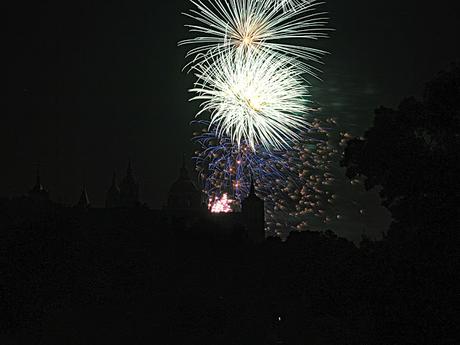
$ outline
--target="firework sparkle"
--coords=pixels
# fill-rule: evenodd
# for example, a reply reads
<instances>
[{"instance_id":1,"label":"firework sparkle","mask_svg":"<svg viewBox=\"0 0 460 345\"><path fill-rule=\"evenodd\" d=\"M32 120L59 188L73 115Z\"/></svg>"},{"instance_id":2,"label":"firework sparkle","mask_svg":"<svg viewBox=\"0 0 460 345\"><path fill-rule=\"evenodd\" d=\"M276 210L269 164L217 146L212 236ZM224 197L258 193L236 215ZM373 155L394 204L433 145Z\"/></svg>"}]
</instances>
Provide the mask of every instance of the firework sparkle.
<instances>
[{"instance_id":1,"label":"firework sparkle","mask_svg":"<svg viewBox=\"0 0 460 345\"><path fill-rule=\"evenodd\" d=\"M264 53L254 53L246 55L234 57L227 55L222 55L206 64L200 64L194 67L198 80L191 92L198 94L191 99L201 101L201 110L197 116L203 113L210 113L210 125L214 126L219 137L228 136L239 148L244 141L254 150L257 145L261 145L265 148L278 150L290 147L292 142L299 138L298 131L308 125L304 115L310 110L307 106L308 98L308 90L303 81L300 71L288 63L286 58L282 59L275 55Z\"/></svg>"},{"instance_id":2,"label":"firework sparkle","mask_svg":"<svg viewBox=\"0 0 460 345\"><path fill-rule=\"evenodd\" d=\"M318 12L319 0L190 0L195 7L186 15L195 22L188 26L194 37L181 41L178 45L192 45L186 56L190 60L187 66L197 79L191 91L194 95L191 100L200 101L199 120L194 121L203 127L193 140L200 146L196 153L196 168L208 196L210 212L228 212L236 209L248 194L251 181L255 182L257 194L264 198L268 230L280 235L280 228L300 230L307 226L305 218L313 216L327 222L326 203L332 204L334 196L325 188L333 183L334 177L328 171L332 157L337 151L332 148L322 122L311 118L308 75L318 78L318 66L325 52L310 46L300 45L300 41L313 41L327 37L325 12ZM209 118L203 118L203 114L209 114Z\"/></svg>"},{"instance_id":3,"label":"firework sparkle","mask_svg":"<svg viewBox=\"0 0 460 345\"><path fill-rule=\"evenodd\" d=\"M318 11L317 8L321 3L315 0L304 2L296 0L257 0L219 0L209 1L191 0L195 8L184 14L196 22L187 26L196 37L180 41L179 45L195 45L186 56L192 59L191 65L195 65L212 56L224 54L232 56L237 50L250 51L264 51L283 57L288 56L296 58L292 61L305 72L317 78L319 70L314 65L320 64L325 51L311 47L292 43L301 40L313 41L328 37L326 13Z\"/></svg>"},{"instance_id":4,"label":"firework sparkle","mask_svg":"<svg viewBox=\"0 0 460 345\"><path fill-rule=\"evenodd\" d=\"M290 231L300 231L308 229L323 229L325 225L341 220L341 212L336 205L337 196L334 191L335 177L334 167L339 159L342 134L338 129L334 119L328 118L321 120L314 117L311 127L291 149L284 151L272 152L259 147L254 151L233 146L230 139L220 138L208 130L208 123L196 123L202 127L202 131L196 133L195 142L201 147L196 152L195 162L204 190L211 200L218 199L225 193L234 201L233 208L237 210L241 202L247 197L252 177L254 178L257 194L265 200L266 233L286 238Z\"/></svg>"}]
</instances>

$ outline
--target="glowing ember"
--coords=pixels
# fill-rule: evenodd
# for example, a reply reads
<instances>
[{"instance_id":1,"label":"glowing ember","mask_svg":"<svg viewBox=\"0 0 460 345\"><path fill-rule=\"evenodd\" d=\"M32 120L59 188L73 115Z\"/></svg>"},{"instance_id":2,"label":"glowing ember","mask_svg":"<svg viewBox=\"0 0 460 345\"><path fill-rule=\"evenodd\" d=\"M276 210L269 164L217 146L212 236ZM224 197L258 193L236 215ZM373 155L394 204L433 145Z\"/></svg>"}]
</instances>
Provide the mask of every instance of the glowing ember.
<instances>
[{"instance_id":1,"label":"glowing ember","mask_svg":"<svg viewBox=\"0 0 460 345\"><path fill-rule=\"evenodd\" d=\"M225 192L221 198L215 197L214 196L214 201L211 197L209 200L208 207L212 214L213 213L229 213L233 212L232 206L231 205L233 204L234 200L228 198L227 192L226 194Z\"/></svg>"}]
</instances>

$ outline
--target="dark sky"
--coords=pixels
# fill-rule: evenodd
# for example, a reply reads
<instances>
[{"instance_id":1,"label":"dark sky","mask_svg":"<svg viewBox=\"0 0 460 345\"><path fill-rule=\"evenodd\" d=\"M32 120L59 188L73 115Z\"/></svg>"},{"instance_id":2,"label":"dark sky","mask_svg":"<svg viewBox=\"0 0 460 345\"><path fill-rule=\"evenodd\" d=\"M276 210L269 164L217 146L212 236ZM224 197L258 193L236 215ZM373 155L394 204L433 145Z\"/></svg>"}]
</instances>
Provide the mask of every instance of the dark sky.
<instances>
[{"instance_id":1,"label":"dark sky","mask_svg":"<svg viewBox=\"0 0 460 345\"><path fill-rule=\"evenodd\" d=\"M191 152L189 123L197 106L188 102L188 91L193 79L181 72L185 48L177 48L177 41L187 36L181 12L191 7L186 0L154 1L131 1L18 1L8 8L7 39L2 50L6 58L7 91L0 135L2 164L0 184L0 195L24 194L33 183L35 164L41 162L43 180L54 198L69 203L76 201L81 185L86 183L93 204L102 205L113 170L123 173L130 158L142 187L142 198L153 207L161 207L170 184L176 177L182 152ZM338 118L342 126L354 134L361 134L371 124L374 108L380 105L396 106L403 97L420 94L424 83L459 57L458 35L459 31L458 12L452 0L425 1L407 0L370 1L366 0L329 0L324 7L330 12L332 27L336 29L331 38L319 44L332 53L326 58L322 83L316 83L312 92L325 111Z\"/></svg>"}]
</instances>

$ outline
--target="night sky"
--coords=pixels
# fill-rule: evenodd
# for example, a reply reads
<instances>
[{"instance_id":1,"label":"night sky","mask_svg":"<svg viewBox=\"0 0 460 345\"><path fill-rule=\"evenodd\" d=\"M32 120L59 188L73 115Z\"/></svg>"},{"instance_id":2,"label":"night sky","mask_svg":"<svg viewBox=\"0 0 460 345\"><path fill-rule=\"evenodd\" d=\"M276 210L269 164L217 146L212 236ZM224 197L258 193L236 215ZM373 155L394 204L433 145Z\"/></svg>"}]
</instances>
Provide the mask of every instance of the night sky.
<instances>
[{"instance_id":1,"label":"night sky","mask_svg":"<svg viewBox=\"0 0 460 345\"><path fill-rule=\"evenodd\" d=\"M33 185L36 164L40 161L43 181L54 199L70 204L77 201L82 184L86 184L92 204L101 207L114 170L123 176L128 160L132 160L134 169L141 185L142 200L154 208L161 207L166 198L170 183L176 178L183 153L192 153L191 135L193 130L189 125L198 106L187 101L193 78L182 72L186 48L177 47L177 41L189 36L183 26L188 20L182 14L191 6L186 0L152 1L78 1L15 2L8 10L7 41L3 43L7 78L6 110L3 114L0 137L2 164L0 184L0 196L22 195ZM395 107L404 96L420 95L425 82L460 56L458 11L450 0L423 3L416 0L365 1L361 0L328 0L323 8L330 12L332 32L331 39L316 44L332 53L326 57L322 83L315 82L311 92L325 114L337 117L341 127L355 135L361 135L372 123L374 109L381 105ZM334 230L350 238L367 228L374 235L386 229L389 219L373 193L341 200L346 204L359 197L366 199L369 210L367 222L349 214L347 224Z\"/></svg>"}]
</instances>

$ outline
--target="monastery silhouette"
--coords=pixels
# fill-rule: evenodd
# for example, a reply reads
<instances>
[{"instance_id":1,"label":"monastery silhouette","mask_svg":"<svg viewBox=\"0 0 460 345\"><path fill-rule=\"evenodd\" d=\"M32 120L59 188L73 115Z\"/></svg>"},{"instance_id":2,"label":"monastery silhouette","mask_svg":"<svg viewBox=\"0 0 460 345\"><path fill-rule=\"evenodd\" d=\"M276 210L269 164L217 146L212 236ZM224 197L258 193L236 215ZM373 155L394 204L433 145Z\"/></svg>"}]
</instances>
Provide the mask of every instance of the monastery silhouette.
<instances>
[{"instance_id":1,"label":"monastery silhouette","mask_svg":"<svg viewBox=\"0 0 460 345\"><path fill-rule=\"evenodd\" d=\"M150 209L139 201L139 184L135 177L131 163L129 163L125 175L119 184L115 173L113 175L111 184L106 193L105 204L103 208L92 207L86 188L82 188L81 194L75 205L71 207L60 205L52 201L47 190L42 183L39 169L37 169L36 182L25 197L14 200L10 198L9 203L13 203L18 209L27 208L36 210L31 213L37 214L36 209L47 210L50 206L59 209L61 213L91 223L98 224L102 221L108 222L112 216L114 222L121 214L127 219L131 218L137 223L142 223L142 219L149 224L154 224L183 231L197 231L206 233L213 236L232 236L236 234L252 242L259 243L265 239L264 201L256 195L254 184L252 180L248 197L241 204L241 211L226 213L213 213L208 210L207 202L203 202L203 194L197 189L188 172L184 159L177 178L170 188L165 206L158 210ZM147 224L138 224L143 226Z\"/></svg>"}]
</instances>

